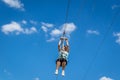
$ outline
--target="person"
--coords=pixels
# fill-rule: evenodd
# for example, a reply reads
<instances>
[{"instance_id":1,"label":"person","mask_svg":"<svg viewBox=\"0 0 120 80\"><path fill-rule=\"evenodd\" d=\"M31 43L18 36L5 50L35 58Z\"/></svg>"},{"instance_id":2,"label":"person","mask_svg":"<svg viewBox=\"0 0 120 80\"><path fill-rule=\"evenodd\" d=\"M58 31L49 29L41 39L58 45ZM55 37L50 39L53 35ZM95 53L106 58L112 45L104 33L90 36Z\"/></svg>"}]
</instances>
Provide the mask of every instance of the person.
<instances>
[{"instance_id":1,"label":"person","mask_svg":"<svg viewBox=\"0 0 120 80\"><path fill-rule=\"evenodd\" d=\"M56 61L56 69L55 73L57 76L59 68L62 67L62 76L65 76L65 70L64 70L67 64L68 60L69 50L69 46L68 39L63 37L61 37L58 44L59 57L58 58ZM66 42L66 45L64 45L64 42Z\"/></svg>"}]
</instances>

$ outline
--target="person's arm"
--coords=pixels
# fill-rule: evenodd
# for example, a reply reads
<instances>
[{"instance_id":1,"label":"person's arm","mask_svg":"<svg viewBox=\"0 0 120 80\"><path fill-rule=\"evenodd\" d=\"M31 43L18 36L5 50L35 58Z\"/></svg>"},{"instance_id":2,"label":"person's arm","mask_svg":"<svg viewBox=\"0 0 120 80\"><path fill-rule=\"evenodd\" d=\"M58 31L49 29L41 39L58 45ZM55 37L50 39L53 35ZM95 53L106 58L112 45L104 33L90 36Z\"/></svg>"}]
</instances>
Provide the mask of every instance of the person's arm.
<instances>
[{"instance_id":1,"label":"person's arm","mask_svg":"<svg viewBox=\"0 0 120 80\"><path fill-rule=\"evenodd\" d=\"M65 39L67 48L67 52L69 52L69 43L67 38Z\"/></svg>"},{"instance_id":2,"label":"person's arm","mask_svg":"<svg viewBox=\"0 0 120 80\"><path fill-rule=\"evenodd\" d=\"M58 51L60 51L60 45L58 45Z\"/></svg>"},{"instance_id":3,"label":"person's arm","mask_svg":"<svg viewBox=\"0 0 120 80\"><path fill-rule=\"evenodd\" d=\"M60 45L62 44L62 38L60 38L58 45L58 51L62 50L61 49Z\"/></svg>"},{"instance_id":4,"label":"person's arm","mask_svg":"<svg viewBox=\"0 0 120 80\"><path fill-rule=\"evenodd\" d=\"M67 38L64 40L66 41L66 45L69 46L69 43Z\"/></svg>"}]
</instances>

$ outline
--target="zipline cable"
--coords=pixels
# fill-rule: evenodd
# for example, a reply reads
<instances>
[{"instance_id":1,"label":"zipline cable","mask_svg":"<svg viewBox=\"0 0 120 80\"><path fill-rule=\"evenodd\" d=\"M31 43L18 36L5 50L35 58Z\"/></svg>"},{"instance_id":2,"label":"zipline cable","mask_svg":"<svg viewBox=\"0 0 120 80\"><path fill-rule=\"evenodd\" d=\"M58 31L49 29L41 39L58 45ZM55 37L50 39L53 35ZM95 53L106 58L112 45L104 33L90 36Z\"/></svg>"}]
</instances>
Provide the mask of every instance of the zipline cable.
<instances>
[{"instance_id":1,"label":"zipline cable","mask_svg":"<svg viewBox=\"0 0 120 80\"><path fill-rule=\"evenodd\" d=\"M68 2L66 12L65 19L64 24L65 22L63 33L63 38L65 36L66 32L67 24L69 12L70 4L70 0L68 0Z\"/></svg>"},{"instance_id":2,"label":"zipline cable","mask_svg":"<svg viewBox=\"0 0 120 80\"><path fill-rule=\"evenodd\" d=\"M99 52L101 49L108 35L112 28L113 23L114 25L115 20L117 17L120 11L119 9L113 17L110 24L109 25L107 30L104 36L97 49L95 53L96 53L89 65L87 70L86 70L85 74L81 80L85 80L88 73L94 62L99 54Z\"/></svg>"}]
</instances>

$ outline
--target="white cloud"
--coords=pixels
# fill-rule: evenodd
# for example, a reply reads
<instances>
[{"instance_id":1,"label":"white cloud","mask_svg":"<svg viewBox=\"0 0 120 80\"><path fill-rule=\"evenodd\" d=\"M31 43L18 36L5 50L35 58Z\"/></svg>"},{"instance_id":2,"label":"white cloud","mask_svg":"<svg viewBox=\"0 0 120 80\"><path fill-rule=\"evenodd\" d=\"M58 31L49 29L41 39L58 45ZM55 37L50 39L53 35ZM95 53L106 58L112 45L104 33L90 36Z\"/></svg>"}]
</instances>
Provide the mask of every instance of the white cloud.
<instances>
[{"instance_id":1,"label":"white cloud","mask_svg":"<svg viewBox=\"0 0 120 80\"><path fill-rule=\"evenodd\" d=\"M42 26L44 26L50 28L54 26L54 25L49 23L41 22Z\"/></svg>"},{"instance_id":2,"label":"white cloud","mask_svg":"<svg viewBox=\"0 0 120 80\"><path fill-rule=\"evenodd\" d=\"M62 34L62 31L58 29L53 29L55 30L52 30L50 34L51 34L52 37L54 37L58 36Z\"/></svg>"},{"instance_id":3,"label":"white cloud","mask_svg":"<svg viewBox=\"0 0 120 80\"><path fill-rule=\"evenodd\" d=\"M113 33L113 36L117 37L116 42L116 43L120 44L120 32L116 33Z\"/></svg>"},{"instance_id":4,"label":"white cloud","mask_svg":"<svg viewBox=\"0 0 120 80\"><path fill-rule=\"evenodd\" d=\"M20 34L18 33L23 32L23 30L20 25L20 24L17 23L13 21L9 24L6 24L2 26L2 32L6 33L4 34L10 34L8 33L15 32L16 34Z\"/></svg>"},{"instance_id":5,"label":"white cloud","mask_svg":"<svg viewBox=\"0 0 120 80\"><path fill-rule=\"evenodd\" d=\"M47 42L51 42L55 40L55 38L51 37L53 38L48 39Z\"/></svg>"},{"instance_id":6,"label":"white cloud","mask_svg":"<svg viewBox=\"0 0 120 80\"><path fill-rule=\"evenodd\" d=\"M27 34L31 34L37 32L36 28L34 27L29 28L31 29L25 28L27 29L24 29L23 33Z\"/></svg>"},{"instance_id":7,"label":"white cloud","mask_svg":"<svg viewBox=\"0 0 120 80\"><path fill-rule=\"evenodd\" d=\"M114 10L116 8L120 8L120 5L116 5L116 4L112 6L112 10Z\"/></svg>"},{"instance_id":8,"label":"white cloud","mask_svg":"<svg viewBox=\"0 0 120 80\"><path fill-rule=\"evenodd\" d=\"M67 24L63 24L62 27L62 33L65 29L67 35L68 34L69 34L73 32L76 28L75 24L73 23L65 23Z\"/></svg>"},{"instance_id":9,"label":"white cloud","mask_svg":"<svg viewBox=\"0 0 120 80\"><path fill-rule=\"evenodd\" d=\"M48 31L47 27L43 26L41 27L44 32L47 32Z\"/></svg>"},{"instance_id":10,"label":"white cloud","mask_svg":"<svg viewBox=\"0 0 120 80\"><path fill-rule=\"evenodd\" d=\"M14 21L11 22L11 23L3 25L1 30L3 30L1 31L7 35L11 33L15 33L17 35L21 34L19 33L27 34L31 34L37 32L37 29L34 27L29 28L31 29L26 28L22 28L20 24Z\"/></svg>"},{"instance_id":11,"label":"white cloud","mask_svg":"<svg viewBox=\"0 0 120 80\"><path fill-rule=\"evenodd\" d=\"M23 2L22 4L20 0L2 0L2 1L11 7L18 9L24 10L23 6L24 8L24 6Z\"/></svg>"},{"instance_id":12,"label":"white cloud","mask_svg":"<svg viewBox=\"0 0 120 80\"><path fill-rule=\"evenodd\" d=\"M104 76L99 79L100 80L114 80L108 77Z\"/></svg>"},{"instance_id":13,"label":"white cloud","mask_svg":"<svg viewBox=\"0 0 120 80\"><path fill-rule=\"evenodd\" d=\"M69 37L70 37L70 35L74 30L75 32L76 26L74 23L66 23L61 26L58 28L54 28L54 24L47 23L41 22L42 26L41 27L42 30L46 33L47 37L52 37L48 39L47 42L50 42L55 40L62 35L64 31L66 32L66 36Z\"/></svg>"},{"instance_id":14,"label":"white cloud","mask_svg":"<svg viewBox=\"0 0 120 80\"><path fill-rule=\"evenodd\" d=\"M39 77L37 77L32 80L40 80Z\"/></svg>"},{"instance_id":15,"label":"white cloud","mask_svg":"<svg viewBox=\"0 0 120 80\"><path fill-rule=\"evenodd\" d=\"M30 23L36 25L38 23L36 21L32 20L30 20Z\"/></svg>"},{"instance_id":16,"label":"white cloud","mask_svg":"<svg viewBox=\"0 0 120 80\"><path fill-rule=\"evenodd\" d=\"M99 35L100 33L98 31L94 30L87 30L87 33L90 34Z\"/></svg>"},{"instance_id":17,"label":"white cloud","mask_svg":"<svg viewBox=\"0 0 120 80\"><path fill-rule=\"evenodd\" d=\"M55 40L62 35L64 31L66 32L66 36L69 37L70 37L70 35L74 30L75 32L76 27L74 23L67 23L63 24L59 29L54 28L56 29L51 30L51 32L50 33L51 37L48 41L47 39L47 42L51 42Z\"/></svg>"},{"instance_id":18,"label":"white cloud","mask_svg":"<svg viewBox=\"0 0 120 80\"><path fill-rule=\"evenodd\" d=\"M52 34L50 35L54 37L55 35L55 37L58 36L63 35L61 34L65 31L67 35L69 35L76 29L76 25L75 27L74 23L65 23L67 24L63 24L61 28L62 29L56 29L52 30L50 34Z\"/></svg>"},{"instance_id":19,"label":"white cloud","mask_svg":"<svg viewBox=\"0 0 120 80\"><path fill-rule=\"evenodd\" d=\"M22 20L23 25L24 24L27 24L27 21L26 20Z\"/></svg>"},{"instance_id":20,"label":"white cloud","mask_svg":"<svg viewBox=\"0 0 120 80\"><path fill-rule=\"evenodd\" d=\"M44 32L48 32L49 29L54 27L54 24L46 23L45 22L41 22L42 25L41 28Z\"/></svg>"}]
</instances>

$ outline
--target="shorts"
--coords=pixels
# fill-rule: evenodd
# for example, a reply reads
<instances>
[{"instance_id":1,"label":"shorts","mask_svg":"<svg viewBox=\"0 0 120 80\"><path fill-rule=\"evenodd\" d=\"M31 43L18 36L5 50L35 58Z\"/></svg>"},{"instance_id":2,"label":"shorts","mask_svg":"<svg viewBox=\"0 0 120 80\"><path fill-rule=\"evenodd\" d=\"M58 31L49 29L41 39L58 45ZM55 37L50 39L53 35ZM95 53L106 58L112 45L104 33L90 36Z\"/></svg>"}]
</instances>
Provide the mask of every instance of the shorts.
<instances>
[{"instance_id":1,"label":"shorts","mask_svg":"<svg viewBox=\"0 0 120 80\"><path fill-rule=\"evenodd\" d=\"M66 62L66 66L67 64L67 60L63 58L58 58L56 61L56 65L58 60L59 61L61 62L60 66L62 66L62 62Z\"/></svg>"}]
</instances>

